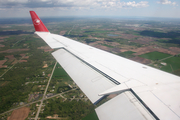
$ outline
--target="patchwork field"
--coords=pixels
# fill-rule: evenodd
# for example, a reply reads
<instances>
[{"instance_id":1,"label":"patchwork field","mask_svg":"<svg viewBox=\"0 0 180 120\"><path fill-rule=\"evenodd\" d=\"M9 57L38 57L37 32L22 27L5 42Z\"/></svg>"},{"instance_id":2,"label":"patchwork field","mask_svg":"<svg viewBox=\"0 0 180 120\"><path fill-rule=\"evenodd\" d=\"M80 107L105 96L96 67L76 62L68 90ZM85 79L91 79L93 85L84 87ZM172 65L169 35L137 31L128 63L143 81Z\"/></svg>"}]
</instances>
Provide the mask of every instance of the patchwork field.
<instances>
[{"instance_id":1,"label":"patchwork field","mask_svg":"<svg viewBox=\"0 0 180 120\"><path fill-rule=\"evenodd\" d=\"M169 72L173 72L180 69L180 57L172 57L170 58L162 61L167 64L166 66L162 66L161 70L163 70Z\"/></svg>"},{"instance_id":2,"label":"patchwork field","mask_svg":"<svg viewBox=\"0 0 180 120\"><path fill-rule=\"evenodd\" d=\"M172 56L168 54L155 51L156 52L152 52L140 55L139 56L147 59L154 60L160 60L164 58L166 58L170 56Z\"/></svg>"},{"instance_id":3,"label":"patchwork field","mask_svg":"<svg viewBox=\"0 0 180 120\"><path fill-rule=\"evenodd\" d=\"M180 69L180 57L179 55L173 56L168 54L155 51L155 52L146 53L146 54L139 55L140 57L145 58L151 60L153 60L154 61L153 66L154 66L164 71L169 72L171 73Z\"/></svg>"},{"instance_id":4,"label":"patchwork field","mask_svg":"<svg viewBox=\"0 0 180 120\"><path fill-rule=\"evenodd\" d=\"M157 22L138 20L127 20L117 19L113 20L107 19L74 19L72 20L68 18L63 20L55 19L47 20L52 22L46 22L47 27L51 33L59 34L72 39L98 48L132 60L144 64L149 65L161 70L180 75L180 58L178 54L180 53L180 28L179 22L167 22L155 21ZM34 35L34 28L30 20L30 23L22 24L1 24L0 29L0 75L4 74L0 79L0 98L0 114L20 106L20 102L24 104L38 100L42 97L53 68L56 61L51 54L54 50L47 46L45 42L36 35ZM44 101L43 106L39 115L40 119L47 119L47 116L52 116L48 118L53 118L53 115L58 115L57 119L81 119L85 117L83 120L97 120L97 115L93 111L96 106L92 105L88 99L66 73L61 66L57 64L48 88L46 96L48 99ZM23 111L14 111L10 117L11 112L0 116L0 119L12 119L17 120L25 119L26 115ZM34 119L38 106L34 103L32 107L29 106L31 110L27 119ZM50 98L54 95L54 98ZM72 114L73 111L76 114Z\"/></svg>"}]
</instances>

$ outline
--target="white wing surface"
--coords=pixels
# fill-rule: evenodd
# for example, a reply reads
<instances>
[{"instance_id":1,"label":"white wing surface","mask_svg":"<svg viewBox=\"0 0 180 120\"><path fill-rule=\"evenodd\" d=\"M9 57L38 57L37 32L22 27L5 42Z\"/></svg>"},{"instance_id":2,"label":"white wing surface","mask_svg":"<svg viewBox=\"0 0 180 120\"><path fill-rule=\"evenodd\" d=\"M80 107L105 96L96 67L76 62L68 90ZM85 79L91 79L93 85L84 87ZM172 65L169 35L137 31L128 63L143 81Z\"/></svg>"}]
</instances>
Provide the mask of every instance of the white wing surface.
<instances>
[{"instance_id":1,"label":"white wing surface","mask_svg":"<svg viewBox=\"0 0 180 120\"><path fill-rule=\"evenodd\" d=\"M32 11L30 11L32 18L36 31L35 33L43 39L50 47L54 49L59 49L52 53L54 57L65 70L74 81L87 96L94 105L105 96L111 94L118 93L118 95L107 102L96 108L96 112L99 118L103 120L118 120L116 119L130 120L134 119L141 120L149 119L176 120L180 120L180 77L164 72L159 70L124 58L104 51L84 44L62 36L50 33L36 14ZM33 21L37 19L40 20L40 25Z\"/></svg>"}]
</instances>

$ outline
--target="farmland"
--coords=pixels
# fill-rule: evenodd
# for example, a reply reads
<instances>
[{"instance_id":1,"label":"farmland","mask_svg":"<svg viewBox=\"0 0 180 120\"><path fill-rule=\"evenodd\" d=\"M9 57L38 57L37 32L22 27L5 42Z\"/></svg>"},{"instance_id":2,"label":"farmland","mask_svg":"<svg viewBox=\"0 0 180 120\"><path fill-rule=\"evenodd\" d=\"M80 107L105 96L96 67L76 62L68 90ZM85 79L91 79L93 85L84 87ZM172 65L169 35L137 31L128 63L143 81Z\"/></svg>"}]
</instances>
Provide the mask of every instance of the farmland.
<instances>
[{"instance_id":1,"label":"farmland","mask_svg":"<svg viewBox=\"0 0 180 120\"><path fill-rule=\"evenodd\" d=\"M92 105L89 100L67 74L59 64L55 65L56 62L56 61L51 54L54 50L49 48L45 42L34 34L34 29L31 22L29 20L25 20L21 25L18 21L10 24L6 21L2 22L0 28L0 102L0 113L26 105L30 108L31 112L29 112L28 118L34 118L36 114L39 103L43 96L44 90L48 87L42 107L39 115L41 119L45 119L49 116L51 118L80 119L84 118L83 120L88 119L92 119L91 117L96 116L93 112L96 106ZM144 20L134 20L112 19L107 18L105 19L83 19L79 18L73 19L67 18L61 19L44 19L47 27L52 33L59 34L83 43L112 53L156 68L173 74L180 75L180 41L180 25L178 21L173 22L173 24L168 21L158 21L156 22ZM0 117L6 119L13 111L3 114ZM52 78L49 85L47 86L48 80L52 74ZM56 67L54 73L51 73L54 66ZM80 108L77 111L76 108Z\"/></svg>"},{"instance_id":2,"label":"farmland","mask_svg":"<svg viewBox=\"0 0 180 120\"><path fill-rule=\"evenodd\" d=\"M179 70L180 68L180 61L179 63L180 59L180 56L178 55L173 56L169 54L157 52L156 50L156 52L152 52L141 55L139 56L141 57L152 60L154 62L152 63L154 67L159 68L164 71L172 73L175 71Z\"/></svg>"},{"instance_id":3,"label":"farmland","mask_svg":"<svg viewBox=\"0 0 180 120\"><path fill-rule=\"evenodd\" d=\"M140 55L140 57L146 58L152 60L160 60L164 58L166 58L170 56L172 56L168 54L155 51L156 52L145 53L147 54Z\"/></svg>"}]
</instances>

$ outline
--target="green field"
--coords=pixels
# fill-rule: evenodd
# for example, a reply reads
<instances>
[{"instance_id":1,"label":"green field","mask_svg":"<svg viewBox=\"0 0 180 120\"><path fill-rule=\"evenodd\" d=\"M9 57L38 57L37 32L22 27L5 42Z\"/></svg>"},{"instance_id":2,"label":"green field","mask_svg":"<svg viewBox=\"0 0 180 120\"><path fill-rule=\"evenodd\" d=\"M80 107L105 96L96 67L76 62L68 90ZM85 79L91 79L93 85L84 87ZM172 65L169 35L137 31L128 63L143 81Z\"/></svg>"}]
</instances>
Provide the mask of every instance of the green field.
<instances>
[{"instance_id":1,"label":"green field","mask_svg":"<svg viewBox=\"0 0 180 120\"><path fill-rule=\"evenodd\" d=\"M139 55L140 57L152 60L160 60L167 57L172 56L169 54L163 53L155 51L156 52L152 52L141 55Z\"/></svg>"},{"instance_id":2,"label":"green field","mask_svg":"<svg viewBox=\"0 0 180 120\"><path fill-rule=\"evenodd\" d=\"M89 114L81 120L99 120L95 111Z\"/></svg>"},{"instance_id":3,"label":"green field","mask_svg":"<svg viewBox=\"0 0 180 120\"><path fill-rule=\"evenodd\" d=\"M135 56L132 54L136 52L131 51L127 51L125 52L120 53L117 55L119 55L126 58L131 58Z\"/></svg>"},{"instance_id":4,"label":"green field","mask_svg":"<svg viewBox=\"0 0 180 120\"><path fill-rule=\"evenodd\" d=\"M59 64L59 62L56 66L55 70L53 74L53 78L59 79L62 78L69 78L69 77L65 71Z\"/></svg>"},{"instance_id":5,"label":"green field","mask_svg":"<svg viewBox=\"0 0 180 120\"><path fill-rule=\"evenodd\" d=\"M111 48L113 48L113 46L106 44L101 44L101 45Z\"/></svg>"},{"instance_id":6,"label":"green field","mask_svg":"<svg viewBox=\"0 0 180 120\"><path fill-rule=\"evenodd\" d=\"M180 62L180 57L176 56L178 57L170 57L171 56L171 55L155 51L156 52L145 53L147 54L140 55L140 57L146 58L152 60L157 60L157 65L158 63L159 68L164 71L169 72L171 73L180 69L180 64L179 60ZM163 62L167 64L168 65L162 65L161 62ZM162 61L158 61L158 60L165 59L163 58L167 58L168 59L166 59ZM166 57L168 57L170 58L168 58Z\"/></svg>"},{"instance_id":7,"label":"green field","mask_svg":"<svg viewBox=\"0 0 180 120\"><path fill-rule=\"evenodd\" d=\"M59 64L59 62L56 66L55 70L53 74L52 79L50 83L50 86L48 88L48 94L51 90L51 93L56 93L54 94L58 93L62 93L60 92L65 91L72 89L68 86L68 84L72 84L73 82L66 72L65 71Z\"/></svg>"},{"instance_id":8,"label":"green field","mask_svg":"<svg viewBox=\"0 0 180 120\"><path fill-rule=\"evenodd\" d=\"M169 58L165 60L162 61L168 64L166 65L168 66L164 66L160 69L168 72L172 72L180 69L180 57L172 57L170 58Z\"/></svg>"}]
</instances>

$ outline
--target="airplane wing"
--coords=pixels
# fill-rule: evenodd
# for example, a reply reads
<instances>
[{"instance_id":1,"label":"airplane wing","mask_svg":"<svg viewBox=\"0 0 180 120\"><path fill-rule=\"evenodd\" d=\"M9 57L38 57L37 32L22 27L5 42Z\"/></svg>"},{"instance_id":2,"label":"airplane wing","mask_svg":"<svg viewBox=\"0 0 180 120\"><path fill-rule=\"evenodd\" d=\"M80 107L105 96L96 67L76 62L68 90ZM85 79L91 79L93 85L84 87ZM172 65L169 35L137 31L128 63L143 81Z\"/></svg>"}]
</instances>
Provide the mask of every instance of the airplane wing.
<instances>
[{"instance_id":1,"label":"airplane wing","mask_svg":"<svg viewBox=\"0 0 180 120\"><path fill-rule=\"evenodd\" d=\"M107 52L87 45L62 36L50 33L34 11L30 11L33 23L36 31L35 33L39 36L53 49L58 49L52 53L53 56L69 75L73 80L86 95L90 100L93 104L97 104L105 96L113 94L117 94L117 96L113 98L96 108L95 110L100 120L120 120L118 119L127 120L145 120L149 119L176 120L180 120L180 77L136 62Z\"/></svg>"}]
</instances>

